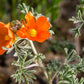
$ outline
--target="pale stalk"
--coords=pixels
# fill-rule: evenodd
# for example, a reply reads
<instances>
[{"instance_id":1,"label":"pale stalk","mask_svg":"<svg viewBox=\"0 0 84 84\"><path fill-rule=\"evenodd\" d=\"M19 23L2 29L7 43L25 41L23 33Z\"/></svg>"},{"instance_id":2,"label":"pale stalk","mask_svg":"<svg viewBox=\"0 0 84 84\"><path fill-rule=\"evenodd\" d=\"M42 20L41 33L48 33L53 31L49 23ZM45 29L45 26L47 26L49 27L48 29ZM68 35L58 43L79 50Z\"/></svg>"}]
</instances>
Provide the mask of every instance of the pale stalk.
<instances>
[{"instance_id":1,"label":"pale stalk","mask_svg":"<svg viewBox=\"0 0 84 84\"><path fill-rule=\"evenodd\" d=\"M27 69L32 68L38 66L38 64L31 64L31 65L25 67L23 67Z\"/></svg>"},{"instance_id":2,"label":"pale stalk","mask_svg":"<svg viewBox=\"0 0 84 84\"><path fill-rule=\"evenodd\" d=\"M48 79L48 77L47 73L45 69L44 68L43 70L44 66L41 60L36 60L35 62L39 64L40 67L42 67L45 77ZM34 53L36 56L38 54L32 41L29 40L30 43Z\"/></svg>"}]
</instances>

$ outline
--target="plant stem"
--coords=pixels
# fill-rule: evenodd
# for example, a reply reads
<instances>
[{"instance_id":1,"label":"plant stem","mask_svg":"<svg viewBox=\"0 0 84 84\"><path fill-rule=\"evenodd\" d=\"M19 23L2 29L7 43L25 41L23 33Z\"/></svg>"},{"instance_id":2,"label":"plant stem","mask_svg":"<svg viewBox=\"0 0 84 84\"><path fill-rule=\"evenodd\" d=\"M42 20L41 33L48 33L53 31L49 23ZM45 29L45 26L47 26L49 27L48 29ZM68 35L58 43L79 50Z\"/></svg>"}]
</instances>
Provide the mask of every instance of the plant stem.
<instances>
[{"instance_id":1,"label":"plant stem","mask_svg":"<svg viewBox=\"0 0 84 84\"><path fill-rule=\"evenodd\" d=\"M44 68L43 70L44 66L41 60L37 60L36 62L38 63L40 67L42 67L45 77L48 79L48 77L47 73L45 69ZM30 43L34 53L36 56L38 54L32 41L29 40Z\"/></svg>"},{"instance_id":2,"label":"plant stem","mask_svg":"<svg viewBox=\"0 0 84 84\"><path fill-rule=\"evenodd\" d=\"M23 68L26 68L28 69L31 68L39 65L37 64L32 64L30 65Z\"/></svg>"},{"instance_id":3,"label":"plant stem","mask_svg":"<svg viewBox=\"0 0 84 84\"><path fill-rule=\"evenodd\" d=\"M34 53L34 54L38 54L32 41L29 40Z\"/></svg>"}]
</instances>

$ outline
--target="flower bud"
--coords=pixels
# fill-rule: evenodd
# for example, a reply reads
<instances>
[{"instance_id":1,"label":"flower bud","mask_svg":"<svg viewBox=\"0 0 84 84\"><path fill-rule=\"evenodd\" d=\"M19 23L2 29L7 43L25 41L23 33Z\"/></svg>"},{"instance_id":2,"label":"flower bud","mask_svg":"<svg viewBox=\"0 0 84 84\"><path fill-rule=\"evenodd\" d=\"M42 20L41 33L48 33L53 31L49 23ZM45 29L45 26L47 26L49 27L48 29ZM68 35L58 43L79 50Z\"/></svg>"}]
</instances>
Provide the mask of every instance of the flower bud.
<instances>
[{"instance_id":1,"label":"flower bud","mask_svg":"<svg viewBox=\"0 0 84 84\"><path fill-rule=\"evenodd\" d=\"M15 34L16 32L16 31L20 29L22 25L20 21L19 20L15 20L11 22L11 29Z\"/></svg>"}]
</instances>

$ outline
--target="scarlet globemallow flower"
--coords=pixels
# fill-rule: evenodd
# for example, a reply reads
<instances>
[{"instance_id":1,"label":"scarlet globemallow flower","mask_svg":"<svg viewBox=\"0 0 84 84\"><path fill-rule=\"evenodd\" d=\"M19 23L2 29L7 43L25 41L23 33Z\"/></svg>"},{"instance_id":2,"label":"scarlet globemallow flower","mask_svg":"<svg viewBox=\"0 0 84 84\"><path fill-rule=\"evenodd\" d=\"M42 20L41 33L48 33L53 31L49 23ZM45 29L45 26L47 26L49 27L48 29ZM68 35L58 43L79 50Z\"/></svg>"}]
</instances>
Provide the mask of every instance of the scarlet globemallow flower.
<instances>
[{"instance_id":1,"label":"scarlet globemallow flower","mask_svg":"<svg viewBox=\"0 0 84 84\"><path fill-rule=\"evenodd\" d=\"M27 24L24 24L24 28L23 26L20 30L17 31L17 35L22 38L28 38L30 40L35 41L42 42L49 38L50 35L48 30L50 27L50 23L48 22L46 17L42 16L41 16L36 20L32 13L29 11L25 16L25 17ZM24 22L23 21L23 23L24 23Z\"/></svg>"},{"instance_id":2,"label":"scarlet globemallow flower","mask_svg":"<svg viewBox=\"0 0 84 84\"><path fill-rule=\"evenodd\" d=\"M5 51L5 50L1 48L4 47L10 48L14 41L14 35L12 31L10 29L10 23L6 24L5 24L1 22L0 23L0 55L2 55Z\"/></svg>"}]
</instances>

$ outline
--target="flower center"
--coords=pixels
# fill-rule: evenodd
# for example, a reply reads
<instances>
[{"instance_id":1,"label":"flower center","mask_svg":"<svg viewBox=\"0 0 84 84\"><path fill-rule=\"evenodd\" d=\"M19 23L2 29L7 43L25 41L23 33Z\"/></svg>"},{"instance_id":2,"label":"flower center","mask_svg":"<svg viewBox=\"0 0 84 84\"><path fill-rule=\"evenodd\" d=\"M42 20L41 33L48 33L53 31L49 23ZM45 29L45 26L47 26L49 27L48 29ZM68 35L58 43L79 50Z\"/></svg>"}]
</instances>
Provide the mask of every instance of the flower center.
<instances>
[{"instance_id":1,"label":"flower center","mask_svg":"<svg viewBox=\"0 0 84 84\"><path fill-rule=\"evenodd\" d=\"M37 35L37 31L35 29L31 29L29 30L29 34L31 37L35 37Z\"/></svg>"}]
</instances>

